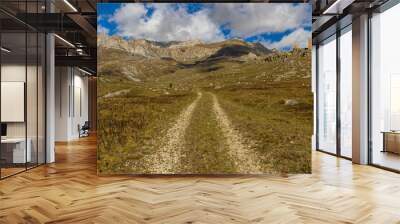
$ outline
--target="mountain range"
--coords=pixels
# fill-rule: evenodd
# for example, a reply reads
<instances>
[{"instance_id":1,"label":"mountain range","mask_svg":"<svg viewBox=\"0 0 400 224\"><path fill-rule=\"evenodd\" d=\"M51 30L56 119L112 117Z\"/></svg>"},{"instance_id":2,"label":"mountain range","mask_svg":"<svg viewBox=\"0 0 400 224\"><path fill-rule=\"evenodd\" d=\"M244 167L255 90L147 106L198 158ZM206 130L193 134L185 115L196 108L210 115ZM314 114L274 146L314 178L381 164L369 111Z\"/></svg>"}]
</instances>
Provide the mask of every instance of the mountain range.
<instances>
[{"instance_id":1,"label":"mountain range","mask_svg":"<svg viewBox=\"0 0 400 224\"><path fill-rule=\"evenodd\" d=\"M220 42L206 43L199 40L182 41L160 42L153 41L142 39L137 39L127 40L118 36L109 36L106 34L99 34L97 42L99 48L112 49L116 49L124 51L132 55L146 58L163 59L171 59L180 62L191 62L202 61L208 59L212 59L230 57L237 57L248 56L252 58L260 56L264 56L273 52L260 43L251 43L238 39L233 39L225 40Z\"/></svg>"}]
</instances>

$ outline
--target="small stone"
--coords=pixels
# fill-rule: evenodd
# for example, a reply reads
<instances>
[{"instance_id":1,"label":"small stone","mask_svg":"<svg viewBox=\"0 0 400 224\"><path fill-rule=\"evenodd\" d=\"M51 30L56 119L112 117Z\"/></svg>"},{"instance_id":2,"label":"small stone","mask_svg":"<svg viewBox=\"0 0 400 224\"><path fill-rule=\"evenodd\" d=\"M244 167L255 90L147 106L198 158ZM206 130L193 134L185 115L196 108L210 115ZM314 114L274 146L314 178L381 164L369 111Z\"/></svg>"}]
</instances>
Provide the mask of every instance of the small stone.
<instances>
[{"instance_id":1,"label":"small stone","mask_svg":"<svg viewBox=\"0 0 400 224\"><path fill-rule=\"evenodd\" d=\"M287 106L293 106L298 104L300 103L296 100L292 99L286 99L284 104Z\"/></svg>"}]
</instances>

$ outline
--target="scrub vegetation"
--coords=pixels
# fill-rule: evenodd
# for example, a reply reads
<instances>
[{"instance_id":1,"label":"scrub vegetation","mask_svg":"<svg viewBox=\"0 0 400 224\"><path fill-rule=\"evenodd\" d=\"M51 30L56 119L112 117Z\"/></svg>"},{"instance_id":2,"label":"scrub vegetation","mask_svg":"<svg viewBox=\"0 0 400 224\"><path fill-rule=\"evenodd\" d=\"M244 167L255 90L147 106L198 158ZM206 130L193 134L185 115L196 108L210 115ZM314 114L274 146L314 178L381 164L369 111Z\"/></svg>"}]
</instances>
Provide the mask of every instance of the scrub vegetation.
<instances>
[{"instance_id":1,"label":"scrub vegetation","mask_svg":"<svg viewBox=\"0 0 400 224\"><path fill-rule=\"evenodd\" d=\"M238 55L226 52L222 55L208 57L198 60L178 61L170 58L148 57L138 56L123 50L112 48L98 47L98 118L98 170L100 174L141 174L145 173L212 174L263 173L277 174L286 173L311 173L311 147L313 99L311 89L311 52L307 49L295 49L291 52L264 52L258 55L247 52Z\"/></svg>"}]
</instances>

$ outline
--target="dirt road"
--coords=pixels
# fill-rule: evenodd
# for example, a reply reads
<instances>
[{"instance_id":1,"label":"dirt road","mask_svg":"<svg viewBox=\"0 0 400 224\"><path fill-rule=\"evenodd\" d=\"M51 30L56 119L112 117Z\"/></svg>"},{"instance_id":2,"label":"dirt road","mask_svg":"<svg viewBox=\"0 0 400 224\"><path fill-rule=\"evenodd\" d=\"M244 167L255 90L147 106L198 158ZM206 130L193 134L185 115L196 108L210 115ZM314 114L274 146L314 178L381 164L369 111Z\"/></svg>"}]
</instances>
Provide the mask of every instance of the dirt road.
<instances>
[{"instance_id":1,"label":"dirt road","mask_svg":"<svg viewBox=\"0 0 400 224\"><path fill-rule=\"evenodd\" d=\"M217 96L211 93L204 93L206 96L199 92L195 100L182 111L173 124L160 139L160 143L159 148L155 154L147 158L148 169L150 173L161 174L165 174L182 173L181 167L186 167L185 172L192 173L186 168L194 163L205 163L196 167L202 167L213 166L218 167L218 162L223 166L228 166L237 173L261 173L261 169L258 163L257 157L251 147L254 143L242 136L239 131L235 129L224 110L220 105ZM187 130L194 126L207 128L215 131L206 133L201 129L196 129L193 136L193 129L191 129L191 135L188 143ZM208 114L201 119L193 118L193 114L198 115L200 114ZM193 173L202 172L194 169ZM222 159L222 154L228 155ZM209 128L213 123L214 129ZM198 122L203 123L200 126ZM182 161L185 159L191 161ZM230 161L228 164L226 158ZM212 165L206 163L213 163Z\"/></svg>"}]
</instances>

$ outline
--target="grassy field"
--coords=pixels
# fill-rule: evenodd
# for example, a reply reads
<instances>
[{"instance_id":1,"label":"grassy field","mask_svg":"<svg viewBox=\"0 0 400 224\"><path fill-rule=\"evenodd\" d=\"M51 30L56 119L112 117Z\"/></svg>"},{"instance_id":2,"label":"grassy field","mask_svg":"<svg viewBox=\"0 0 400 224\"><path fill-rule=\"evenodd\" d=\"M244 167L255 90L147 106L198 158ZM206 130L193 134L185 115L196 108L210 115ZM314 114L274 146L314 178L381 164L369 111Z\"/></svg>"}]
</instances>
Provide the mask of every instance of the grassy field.
<instances>
[{"instance_id":1,"label":"grassy field","mask_svg":"<svg viewBox=\"0 0 400 224\"><path fill-rule=\"evenodd\" d=\"M263 88L258 87L254 89L250 87L245 89L236 88L216 92L220 100L222 106L225 110L235 126L242 132L245 137L256 141L255 148L262 161L264 172L270 172L274 170L281 173L306 173L310 172L311 167L311 157L309 149L311 148L312 120L312 106L309 102L306 90L290 83L281 83L274 86ZM282 97L299 100L303 98L305 102L290 106L284 104Z\"/></svg>"},{"instance_id":2,"label":"grassy field","mask_svg":"<svg viewBox=\"0 0 400 224\"><path fill-rule=\"evenodd\" d=\"M249 150L254 151L263 173L311 173L312 100L311 85L311 64L310 51L304 50L298 52L278 54L273 60L254 60L246 61L234 59L213 60L201 63L181 64L168 60L143 59L131 56L119 51L99 49L98 110L99 116L98 137L98 170L100 174L131 173L156 173L149 161L164 148L166 135L175 127L184 133L176 136L173 144L176 149L169 147L165 153L179 154L178 158L169 158L178 162L172 173L238 173L237 160L231 152L228 134L239 133L238 141L253 142ZM223 133L220 119L213 110L212 93L216 96L234 129L231 133ZM187 127L179 127L178 120L191 103L194 111L187 112L183 120L189 120ZM193 104L199 91L203 95Z\"/></svg>"},{"instance_id":3,"label":"grassy field","mask_svg":"<svg viewBox=\"0 0 400 224\"><path fill-rule=\"evenodd\" d=\"M194 94L187 93L187 94L174 93L169 95L156 95L153 93L147 93L133 88L126 95L112 98L98 98L98 114L99 118L98 123L98 171L103 174L124 173L144 173L148 172L146 164L143 164L145 157L155 153L160 143L158 138L170 125L179 114L183 108L193 100Z\"/></svg>"}]
</instances>

